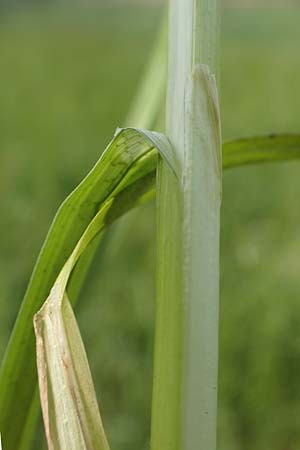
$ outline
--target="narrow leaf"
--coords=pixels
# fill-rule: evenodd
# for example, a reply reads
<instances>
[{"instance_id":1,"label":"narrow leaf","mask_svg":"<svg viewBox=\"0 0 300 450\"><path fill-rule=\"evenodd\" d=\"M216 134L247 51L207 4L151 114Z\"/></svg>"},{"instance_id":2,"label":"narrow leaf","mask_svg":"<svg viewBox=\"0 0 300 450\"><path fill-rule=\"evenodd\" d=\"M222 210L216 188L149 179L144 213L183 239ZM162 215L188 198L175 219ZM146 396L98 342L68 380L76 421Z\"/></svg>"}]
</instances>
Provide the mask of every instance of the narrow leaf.
<instances>
[{"instance_id":1,"label":"narrow leaf","mask_svg":"<svg viewBox=\"0 0 300 450\"><path fill-rule=\"evenodd\" d=\"M228 168L242 165L253 164L264 162L281 161L291 160L300 158L300 135L296 134L273 134L265 136L261 136L230 141L223 143L223 168Z\"/></svg>"},{"instance_id":2,"label":"narrow leaf","mask_svg":"<svg viewBox=\"0 0 300 450\"><path fill-rule=\"evenodd\" d=\"M50 229L35 268L6 351L0 374L0 428L2 433L4 449L15 450L22 446L23 433L26 426L27 416L35 395L36 377L33 328L31 324L34 313L41 307L61 269L88 225L101 209L106 212L101 216L103 221L98 231L97 239L101 240L101 230L126 210L120 198L126 199L128 209L132 208L147 199L147 195L153 187L148 188L155 171L157 157L156 144L172 165L169 143L165 137L156 133L150 133L130 128L119 130L93 169L61 206ZM26 379L26 383L20 383L21 379ZM20 405L16 411L16 404Z\"/></svg>"},{"instance_id":3,"label":"narrow leaf","mask_svg":"<svg viewBox=\"0 0 300 450\"><path fill-rule=\"evenodd\" d=\"M107 215L115 201L116 195L131 185L136 176L130 174L131 184L126 175L115 188L113 192L104 202L98 212L88 226L61 271L53 287L47 300L39 312L35 315L34 324L37 341L37 362L41 401L45 427L49 450L107 450L108 446L97 405L96 397L85 351L72 309L67 297L66 290L71 273L81 255L102 230L106 222ZM161 135L140 130L135 130L137 134L156 146L165 157L169 159L169 148L168 141ZM123 196L121 204L125 201ZM127 151L132 151L130 146Z\"/></svg>"}]
</instances>

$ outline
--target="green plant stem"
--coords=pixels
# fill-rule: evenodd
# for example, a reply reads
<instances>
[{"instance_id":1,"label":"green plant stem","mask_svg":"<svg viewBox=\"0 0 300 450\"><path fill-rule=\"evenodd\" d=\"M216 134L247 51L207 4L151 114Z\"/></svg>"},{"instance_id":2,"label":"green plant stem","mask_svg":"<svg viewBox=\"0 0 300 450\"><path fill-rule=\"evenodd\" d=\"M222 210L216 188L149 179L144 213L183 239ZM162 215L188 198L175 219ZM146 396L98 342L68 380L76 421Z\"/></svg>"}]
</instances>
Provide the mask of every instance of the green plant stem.
<instances>
[{"instance_id":1,"label":"green plant stem","mask_svg":"<svg viewBox=\"0 0 300 450\"><path fill-rule=\"evenodd\" d=\"M218 31L218 8L215 0L174 0L170 2L169 27L169 68L166 128L166 133L171 142L181 177L179 183L161 158L158 164L157 199L158 215L157 303L155 337L154 379L152 413L151 450L214 450L216 445L218 345L219 261L219 231L221 192L221 139L219 125L217 94L213 73L216 65L216 46Z\"/></svg>"}]
</instances>

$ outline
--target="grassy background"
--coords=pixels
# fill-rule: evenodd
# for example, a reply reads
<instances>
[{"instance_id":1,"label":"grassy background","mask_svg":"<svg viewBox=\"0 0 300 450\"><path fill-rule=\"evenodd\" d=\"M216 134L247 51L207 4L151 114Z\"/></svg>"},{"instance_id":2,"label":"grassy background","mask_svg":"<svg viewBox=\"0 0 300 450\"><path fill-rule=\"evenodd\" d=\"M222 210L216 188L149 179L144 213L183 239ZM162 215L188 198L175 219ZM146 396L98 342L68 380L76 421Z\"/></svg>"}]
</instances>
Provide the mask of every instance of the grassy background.
<instances>
[{"instance_id":1,"label":"grassy background","mask_svg":"<svg viewBox=\"0 0 300 450\"><path fill-rule=\"evenodd\" d=\"M62 200L95 162L117 125L121 125L135 90L160 20L161 10L157 8L125 7L80 8L74 5L72 11L56 7L2 14L0 32L0 206L1 210L0 233L0 351L2 355L36 257L55 211ZM299 300L300 242L299 228L300 166L297 162L232 170L224 173L224 194L222 214L222 293L221 304L219 450L297 450L300 444L299 418L300 414L300 304ZM112 448L120 450L146 450L149 446L149 432L155 286L155 208L150 204L122 222L108 238L91 272L77 311L97 386L103 416ZM300 91L299 29L300 7L225 9L223 13L223 30L221 56L221 81L224 138L280 131L299 131Z\"/></svg>"}]
</instances>

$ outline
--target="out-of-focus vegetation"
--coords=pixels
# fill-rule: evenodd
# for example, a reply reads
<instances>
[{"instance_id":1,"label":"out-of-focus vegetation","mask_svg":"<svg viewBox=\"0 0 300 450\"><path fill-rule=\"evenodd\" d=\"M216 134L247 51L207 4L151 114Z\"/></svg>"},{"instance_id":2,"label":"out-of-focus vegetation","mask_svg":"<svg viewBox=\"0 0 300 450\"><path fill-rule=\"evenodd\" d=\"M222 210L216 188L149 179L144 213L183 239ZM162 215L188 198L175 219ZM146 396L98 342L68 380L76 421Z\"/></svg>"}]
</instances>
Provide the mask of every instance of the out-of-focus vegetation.
<instances>
[{"instance_id":1,"label":"out-of-focus vegetation","mask_svg":"<svg viewBox=\"0 0 300 450\"><path fill-rule=\"evenodd\" d=\"M136 7L80 7L78 3L71 8L49 8L9 13L2 16L0 31L0 188L1 194L0 251L0 351L2 355L33 265L53 215L59 204L98 158L98 152L110 138L116 125L121 125L135 90L159 23L161 9ZM300 307L299 296L300 245L299 228L300 164L294 162L231 170L225 173L222 221L222 294L221 303L219 448L223 450L297 450L300 444L300 390L298 381L300 370ZM111 235L93 267L77 311L95 379L106 429L113 449L148 449L153 348L155 244L155 209L153 204L134 214L134 219L126 217ZM300 76L299 46L300 38L300 7L279 8L229 9L224 10L221 56L221 90L224 138L271 132L299 131L300 92L298 87Z\"/></svg>"}]
</instances>

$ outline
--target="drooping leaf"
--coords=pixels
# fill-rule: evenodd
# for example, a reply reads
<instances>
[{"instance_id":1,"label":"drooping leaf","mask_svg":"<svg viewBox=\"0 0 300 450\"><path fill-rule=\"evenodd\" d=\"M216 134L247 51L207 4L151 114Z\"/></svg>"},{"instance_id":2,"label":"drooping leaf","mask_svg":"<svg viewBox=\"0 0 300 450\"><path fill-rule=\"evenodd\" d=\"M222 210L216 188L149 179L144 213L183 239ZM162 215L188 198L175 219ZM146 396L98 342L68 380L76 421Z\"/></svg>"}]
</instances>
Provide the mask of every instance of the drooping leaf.
<instances>
[{"instance_id":1,"label":"drooping leaf","mask_svg":"<svg viewBox=\"0 0 300 450\"><path fill-rule=\"evenodd\" d=\"M60 208L51 227L36 265L5 354L0 375L0 427L2 434L4 447L8 450L16 450L23 447L23 440L26 436L27 415L35 396L36 374L32 320L33 316L45 300L61 269L88 225L100 210L105 211L101 218L102 222L95 239L100 241L102 229L125 211L146 200L154 185L153 181L157 157L157 147L173 166L171 151L167 140L163 135L130 128L118 131L98 162L88 175L65 201ZM20 380L27 380L23 384Z\"/></svg>"},{"instance_id":2,"label":"drooping leaf","mask_svg":"<svg viewBox=\"0 0 300 450\"><path fill-rule=\"evenodd\" d=\"M108 445L97 406L97 402L90 372L84 348L72 309L67 296L66 289L73 269L80 257L93 240L98 236L109 219L108 214L117 198L118 192L122 191L120 207L124 202L128 207L131 200L135 200L132 184L128 186L128 177L125 176L123 180L118 183L113 192L104 202L84 232L58 276L51 290L48 298L34 318L35 331L37 340L37 364L39 380L41 402L49 450L67 450L71 448L75 450L108 450ZM168 141L161 137L160 149L163 154L168 149ZM152 142L157 141L157 135L151 134ZM130 193L130 198L126 199L124 195ZM141 136L143 132L135 131ZM137 192L140 198L140 188ZM131 173L130 180L134 179Z\"/></svg>"}]
</instances>

